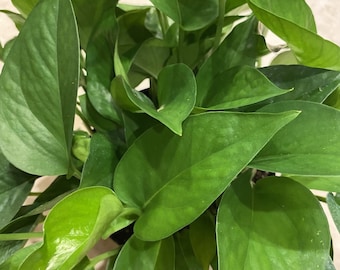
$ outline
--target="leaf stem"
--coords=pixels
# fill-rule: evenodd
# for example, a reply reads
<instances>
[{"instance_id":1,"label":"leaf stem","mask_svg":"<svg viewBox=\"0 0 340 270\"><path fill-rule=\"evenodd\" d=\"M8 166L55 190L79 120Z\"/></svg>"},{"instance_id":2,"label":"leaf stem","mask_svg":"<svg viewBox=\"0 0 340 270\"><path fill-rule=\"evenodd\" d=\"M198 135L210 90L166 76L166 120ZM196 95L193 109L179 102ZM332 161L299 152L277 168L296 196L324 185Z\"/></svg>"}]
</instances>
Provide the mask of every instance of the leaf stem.
<instances>
[{"instance_id":1,"label":"leaf stem","mask_svg":"<svg viewBox=\"0 0 340 270\"><path fill-rule=\"evenodd\" d=\"M90 125L85 117L81 111L76 107L76 115L78 115L81 119L83 122L85 127L90 134L93 134L93 131Z\"/></svg>"},{"instance_id":2,"label":"leaf stem","mask_svg":"<svg viewBox=\"0 0 340 270\"><path fill-rule=\"evenodd\" d=\"M182 55L183 51L184 37L184 31L179 24L178 29L178 39L177 56L177 61L178 63L182 63L183 61Z\"/></svg>"},{"instance_id":3,"label":"leaf stem","mask_svg":"<svg viewBox=\"0 0 340 270\"><path fill-rule=\"evenodd\" d=\"M219 0L219 14L218 18L217 25L216 33L212 49L212 52L216 50L217 49L219 45L221 40L223 27L224 23L225 7L226 0Z\"/></svg>"},{"instance_id":4,"label":"leaf stem","mask_svg":"<svg viewBox=\"0 0 340 270\"><path fill-rule=\"evenodd\" d=\"M316 198L321 202L322 202L326 203L327 201L325 197L317 195L315 195Z\"/></svg>"},{"instance_id":5,"label":"leaf stem","mask_svg":"<svg viewBox=\"0 0 340 270\"><path fill-rule=\"evenodd\" d=\"M119 248L112 250L109 251L101 254L97 256L90 260L90 263L86 266L85 270L89 270L94 268L96 264L97 264L102 261L117 255L119 253L120 247Z\"/></svg>"},{"instance_id":6,"label":"leaf stem","mask_svg":"<svg viewBox=\"0 0 340 270\"><path fill-rule=\"evenodd\" d=\"M0 241L7 241L22 240L26 240L32 238L39 238L43 237L43 232L31 232L27 233L16 233L4 234L0 234Z\"/></svg>"},{"instance_id":7,"label":"leaf stem","mask_svg":"<svg viewBox=\"0 0 340 270\"><path fill-rule=\"evenodd\" d=\"M161 28L163 37L162 36L163 40L169 27L168 20L166 16L160 11L157 8L156 10L158 18Z\"/></svg>"}]
</instances>

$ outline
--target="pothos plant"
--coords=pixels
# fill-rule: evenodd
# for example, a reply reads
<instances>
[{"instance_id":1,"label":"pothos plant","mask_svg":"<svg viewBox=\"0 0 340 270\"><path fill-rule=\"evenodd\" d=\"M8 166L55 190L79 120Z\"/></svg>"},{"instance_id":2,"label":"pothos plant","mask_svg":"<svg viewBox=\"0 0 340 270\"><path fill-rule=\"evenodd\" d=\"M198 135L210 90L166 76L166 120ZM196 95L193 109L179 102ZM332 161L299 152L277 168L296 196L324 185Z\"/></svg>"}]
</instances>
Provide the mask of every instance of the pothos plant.
<instances>
[{"instance_id":1,"label":"pothos plant","mask_svg":"<svg viewBox=\"0 0 340 270\"><path fill-rule=\"evenodd\" d=\"M143 6L124 5L112 0L87 1L83 0L11 0L21 14L2 10L11 17L20 31L18 36L1 48L1 57L5 63L0 79L0 210L0 269L92 269L99 260L108 259L107 269L222 269L333 269L331 241L327 220L319 202L326 200L339 229L340 222L340 179L340 114L339 110L340 48L318 35L311 10L303 0L270 1L264 0L151 0L153 5ZM132 232L124 237L118 248L89 259L86 255L100 239L113 238L129 228ZM22 206L37 178L46 175L56 176L54 182L29 205ZM261 67L261 58L272 50L280 50L294 57L279 57L273 66ZM269 29L286 42L287 46L271 46L260 29ZM82 130L73 130L75 113L84 123ZM310 189L330 191L326 198L315 197ZM28 238L42 236L41 241L31 245L25 245ZM43 231L33 232L38 223L43 223Z\"/></svg>"}]
</instances>

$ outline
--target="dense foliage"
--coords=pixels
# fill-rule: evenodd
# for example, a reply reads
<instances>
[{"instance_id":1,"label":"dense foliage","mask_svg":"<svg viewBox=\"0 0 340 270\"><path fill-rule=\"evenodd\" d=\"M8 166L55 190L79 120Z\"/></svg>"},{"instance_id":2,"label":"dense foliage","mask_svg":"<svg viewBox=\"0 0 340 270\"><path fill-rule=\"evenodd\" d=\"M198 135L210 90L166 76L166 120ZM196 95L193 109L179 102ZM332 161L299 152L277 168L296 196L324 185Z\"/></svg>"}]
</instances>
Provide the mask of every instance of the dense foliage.
<instances>
[{"instance_id":1,"label":"dense foliage","mask_svg":"<svg viewBox=\"0 0 340 270\"><path fill-rule=\"evenodd\" d=\"M340 164L340 47L317 35L313 14L304 0L269 1L265 0L152 0L153 6L134 6L120 4L113 0L86 1L82 0L11 0L21 14L2 10L11 17L20 31L18 37L1 47L0 57L5 63L0 79L0 269L92 269L99 260L108 259L108 269L122 270L131 269L228 269L333 269L331 240L327 220L318 200L327 202L336 224L340 226ZM133 226L133 231L117 248L90 259L86 255L101 238L105 239ZM56 176L54 182L29 205L22 206L37 178L48 175ZM264 39L268 28L288 44L274 46ZM283 52L268 67L261 67L262 57L273 51ZM318 189L330 192L326 198L316 197L309 189ZM73 130L75 114L83 121L83 130ZM28 238L43 236L39 243L24 246ZM33 232L38 223L43 223L43 232Z\"/></svg>"}]
</instances>

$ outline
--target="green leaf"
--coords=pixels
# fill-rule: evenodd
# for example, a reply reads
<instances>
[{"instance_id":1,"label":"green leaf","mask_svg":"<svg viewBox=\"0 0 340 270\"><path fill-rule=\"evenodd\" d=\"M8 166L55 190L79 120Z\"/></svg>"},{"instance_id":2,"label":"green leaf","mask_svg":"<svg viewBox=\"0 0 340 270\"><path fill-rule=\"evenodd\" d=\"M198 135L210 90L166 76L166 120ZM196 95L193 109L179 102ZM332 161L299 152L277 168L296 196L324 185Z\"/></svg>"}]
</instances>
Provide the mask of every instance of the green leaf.
<instances>
[{"instance_id":1,"label":"green leaf","mask_svg":"<svg viewBox=\"0 0 340 270\"><path fill-rule=\"evenodd\" d=\"M254 66L257 54L258 39L255 30L257 26L257 22L255 18L251 17L251 18L235 27L233 31L229 34L219 46L217 50L211 55L198 71L197 78L197 85L199 89L209 89L213 81L212 78L216 77L219 74L233 67L245 65Z\"/></svg>"},{"instance_id":2,"label":"green leaf","mask_svg":"<svg viewBox=\"0 0 340 270\"><path fill-rule=\"evenodd\" d=\"M11 0L12 4L17 8L24 17L27 17L30 12L31 12L34 7L39 1L40 0Z\"/></svg>"},{"instance_id":3,"label":"green leaf","mask_svg":"<svg viewBox=\"0 0 340 270\"><path fill-rule=\"evenodd\" d=\"M262 74L257 69L247 66L242 66L238 67L235 67L207 78L206 80L212 80L209 84L209 88L198 87L197 92L197 97L196 106L210 109L211 110L221 110L235 108L255 103L275 96L284 94L290 91L289 89L285 91L277 87L273 84Z\"/></svg>"},{"instance_id":4,"label":"green leaf","mask_svg":"<svg viewBox=\"0 0 340 270\"><path fill-rule=\"evenodd\" d=\"M78 83L79 63L79 49L76 26L71 4L68 0L42 0L31 13L9 53L0 78L0 122L0 145L5 156L13 165L26 172L39 175L55 175L68 173L74 115Z\"/></svg>"},{"instance_id":5,"label":"green leaf","mask_svg":"<svg viewBox=\"0 0 340 270\"><path fill-rule=\"evenodd\" d=\"M44 223L44 244L27 258L21 268L22 269L71 269L80 262L87 253L96 243L101 237L106 228L114 218L116 218L122 210L122 205L110 189L102 187L93 187L78 190L62 200L52 209Z\"/></svg>"},{"instance_id":6,"label":"green leaf","mask_svg":"<svg viewBox=\"0 0 340 270\"><path fill-rule=\"evenodd\" d=\"M0 10L0 12L6 14L14 23L17 29L20 30L22 27L25 21L25 18L20 14L7 10Z\"/></svg>"},{"instance_id":7,"label":"green leaf","mask_svg":"<svg viewBox=\"0 0 340 270\"><path fill-rule=\"evenodd\" d=\"M340 192L340 177L318 177L308 176L292 175L286 174L288 175L284 175L305 186L310 189L320 190L332 192Z\"/></svg>"},{"instance_id":8,"label":"green leaf","mask_svg":"<svg viewBox=\"0 0 340 270\"><path fill-rule=\"evenodd\" d=\"M160 0L150 0L155 6L158 9L168 16L177 23L181 25L184 30L188 31L192 31L200 29L210 24L217 18L219 10L219 4L218 0L206 0L204 1L186 0L164 1Z\"/></svg>"},{"instance_id":9,"label":"green leaf","mask_svg":"<svg viewBox=\"0 0 340 270\"><path fill-rule=\"evenodd\" d=\"M332 193L328 193L327 197L327 201L328 207L332 216L334 222L337 228L338 232L340 232L340 197L338 192L335 197Z\"/></svg>"},{"instance_id":10,"label":"green leaf","mask_svg":"<svg viewBox=\"0 0 340 270\"><path fill-rule=\"evenodd\" d=\"M0 229L7 225L17 213L27 197L33 185L33 181L36 177L32 175L27 174L19 170L9 163L0 151L0 211L1 215L0 224Z\"/></svg>"},{"instance_id":11,"label":"green leaf","mask_svg":"<svg viewBox=\"0 0 340 270\"><path fill-rule=\"evenodd\" d=\"M261 269L265 270L278 269L323 269L328 259L330 244L330 234L326 217L319 203L311 192L301 185L287 178L268 177L259 181L255 184L250 184L250 175L246 174L234 181L226 191L220 204L217 217L217 238L219 265L219 269Z\"/></svg>"},{"instance_id":12,"label":"green leaf","mask_svg":"<svg viewBox=\"0 0 340 270\"><path fill-rule=\"evenodd\" d=\"M340 71L340 48L335 44L317 35L315 29L315 25L311 11L307 4L303 1L287 0L289 1L277 1L274 6L269 0L248 0L248 4L253 11L256 17L268 27L272 31L281 38L286 41L295 54L299 62L308 66L331 69Z\"/></svg>"},{"instance_id":13,"label":"green leaf","mask_svg":"<svg viewBox=\"0 0 340 270\"><path fill-rule=\"evenodd\" d=\"M108 9L103 15L102 21L89 41L86 53L86 69L87 73L86 80L86 92L91 103L95 108L103 117L120 124L121 120L120 115L113 101L110 91L111 80L113 79L114 73L113 57L117 23L114 15L116 10L112 9Z\"/></svg>"},{"instance_id":14,"label":"green leaf","mask_svg":"<svg viewBox=\"0 0 340 270\"><path fill-rule=\"evenodd\" d=\"M79 0L72 0L72 2L77 20L79 30L80 42L82 48L86 50L89 40L95 29L102 19L103 15L106 11L111 10L116 6L118 0L99 0L95 1ZM114 11L112 14L114 18Z\"/></svg>"},{"instance_id":15,"label":"green leaf","mask_svg":"<svg viewBox=\"0 0 340 270\"><path fill-rule=\"evenodd\" d=\"M215 226L214 219L207 212L202 215L190 225L189 236L190 234L190 241L195 255L200 262L203 270L209 270L209 266L211 262L216 255L216 247L215 230Z\"/></svg>"},{"instance_id":16,"label":"green leaf","mask_svg":"<svg viewBox=\"0 0 340 270\"><path fill-rule=\"evenodd\" d=\"M142 269L165 270L174 270L174 263L175 259L174 252L174 242L172 238L162 239L164 240L153 242L145 242L141 240L134 236L132 236L124 245L119 254L116 260L113 270L122 270L120 269L129 270Z\"/></svg>"},{"instance_id":17,"label":"green leaf","mask_svg":"<svg viewBox=\"0 0 340 270\"><path fill-rule=\"evenodd\" d=\"M296 117L298 113L294 111L281 114L263 114L259 113L251 114L220 112L202 114L193 116L183 123L183 137L177 136L165 128L160 126L151 128L136 140L121 159L115 171L114 189L121 200L128 205L134 207L139 207L143 212L141 216L136 222L134 230L137 237L144 240L157 240L167 237L190 223L203 213L209 206L223 191L233 179L253 158L258 152L280 128ZM158 221L166 219L166 224Z\"/></svg>"},{"instance_id":18,"label":"green leaf","mask_svg":"<svg viewBox=\"0 0 340 270\"><path fill-rule=\"evenodd\" d=\"M112 187L113 176L114 170L119 160L117 153L117 145L105 135L100 133L96 133L92 135L90 148L90 152L88 158L85 163L83 168L80 187L97 186L101 186ZM97 165L100 164L100 166Z\"/></svg>"},{"instance_id":19,"label":"green leaf","mask_svg":"<svg viewBox=\"0 0 340 270\"><path fill-rule=\"evenodd\" d=\"M149 115L161 122L178 135L182 135L182 123L190 114L194 106L196 95L196 83L194 75L190 68L183 64L176 64L163 68L158 77L157 88L157 107L153 103L146 95L131 88L127 83L123 82L124 90L120 85L113 84L112 91L113 95L119 104L127 104L127 108L136 106ZM128 101L126 97L130 98Z\"/></svg>"},{"instance_id":20,"label":"green leaf","mask_svg":"<svg viewBox=\"0 0 340 270\"><path fill-rule=\"evenodd\" d=\"M297 118L278 132L251 163L250 166L256 168L266 171L278 172L297 175L322 176L340 176L340 142L339 138L340 128L340 111L324 105L305 101L285 101L265 106L259 111L264 112L281 112L289 110L301 110L302 112Z\"/></svg>"}]
</instances>

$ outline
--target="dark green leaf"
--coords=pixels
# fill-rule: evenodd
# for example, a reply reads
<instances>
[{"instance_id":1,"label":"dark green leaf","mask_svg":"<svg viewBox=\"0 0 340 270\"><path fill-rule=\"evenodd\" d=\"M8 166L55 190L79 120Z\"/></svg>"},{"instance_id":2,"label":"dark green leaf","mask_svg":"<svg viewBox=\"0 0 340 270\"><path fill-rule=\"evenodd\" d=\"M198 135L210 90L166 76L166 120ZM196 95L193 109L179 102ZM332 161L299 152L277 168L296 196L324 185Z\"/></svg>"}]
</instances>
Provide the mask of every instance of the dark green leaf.
<instances>
[{"instance_id":1,"label":"dark green leaf","mask_svg":"<svg viewBox=\"0 0 340 270\"><path fill-rule=\"evenodd\" d=\"M225 9L226 13L242 5L247 3L247 0L227 0L226 3Z\"/></svg>"},{"instance_id":2,"label":"dark green leaf","mask_svg":"<svg viewBox=\"0 0 340 270\"><path fill-rule=\"evenodd\" d=\"M189 231L190 237L190 241L195 255L200 262L203 270L209 270L209 266L211 262L216 255L216 250L215 227L215 223L213 217L207 212L202 215L190 225L190 229Z\"/></svg>"},{"instance_id":3,"label":"dark green leaf","mask_svg":"<svg viewBox=\"0 0 340 270\"><path fill-rule=\"evenodd\" d=\"M105 135L100 133L96 133L92 135L89 156L87 160L84 165L81 181L80 187L95 186L101 186L112 187L113 176L114 170L119 160L117 153L117 145Z\"/></svg>"},{"instance_id":4,"label":"dark green leaf","mask_svg":"<svg viewBox=\"0 0 340 270\"><path fill-rule=\"evenodd\" d=\"M330 236L327 219L319 203L311 192L301 185L287 178L270 177L251 184L249 174L245 174L240 178L235 180L226 191L219 206L217 221L217 236L219 265L219 269L260 269L264 270L279 269L302 269L324 269L329 256Z\"/></svg>"},{"instance_id":5,"label":"dark green leaf","mask_svg":"<svg viewBox=\"0 0 340 270\"><path fill-rule=\"evenodd\" d=\"M122 210L122 205L110 189L102 187L93 187L78 190L62 200L52 209L44 223L44 242L42 246L28 257L22 266L22 269L58 269L62 270L71 269L81 261L82 259L101 237L106 228L113 219L117 217Z\"/></svg>"},{"instance_id":6,"label":"dark green leaf","mask_svg":"<svg viewBox=\"0 0 340 270\"><path fill-rule=\"evenodd\" d=\"M248 4L258 19L264 23L268 28L281 38L287 42L297 57L298 61L308 66L331 69L340 71L340 49L336 44L324 39L316 34L314 21L312 13L305 1L297 1L293 0L283 1L277 1L274 6L269 0L248 0Z\"/></svg>"},{"instance_id":7,"label":"dark green leaf","mask_svg":"<svg viewBox=\"0 0 340 270\"><path fill-rule=\"evenodd\" d=\"M281 112L289 110L301 110L302 112L296 119L279 131L250 164L253 167L266 171L278 172L297 175L322 176L340 176L340 142L339 138L340 130L340 111L324 105L305 101L286 101L272 104L261 108L260 112Z\"/></svg>"},{"instance_id":8,"label":"dark green leaf","mask_svg":"<svg viewBox=\"0 0 340 270\"><path fill-rule=\"evenodd\" d=\"M132 108L135 106L139 108L143 111L161 122L178 135L182 135L182 123L188 116L191 112L194 106L196 95L196 82L193 72L185 64L176 64L163 68L158 77L157 88L157 98L158 104L156 105L144 94L131 88L127 83L123 82L124 90L121 84L112 84L112 93L117 103L119 103L127 108Z\"/></svg>"},{"instance_id":9,"label":"dark green leaf","mask_svg":"<svg viewBox=\"0 0 340 270\"><path fill-rule=\"evenodd\" d=\"M42 0L31 13L18 37L15 41L6 60L0 79L0 98L1 102L0 111L0 135L1 149L10 162L24 171L39 175L53 175L64 174L68 172L74 115L78 83L79 63L79 47L74 16L70 2L66 0Z\"/></svg>"},{"instance_id":10,"label":"dark green leaf","mask_svg":"<svg viewBox=\"0 0 340 270\"><path fill-rule=\"evenodd\" d=\"M246 21L236 26L234 29L220 45L216 51L210 56L200 69L197 75L197 82L198 88L205 89L209 89L212 83L211 77L213 78L219 74L235 66L245 65L254 66L257 55L257 44L258 39L255 30L257 26L257 22L255 18L251 18Z\"/></svg>"},{"instance_id":11,"label":"dark green leaf","mask_svg":"<svg viewBox=\"0 0 340 270\"><path fill-rule=\"evenodd\" d=\"M182 26L184 30L188 31L192 31L203 28L208 25L216 19L218 15L219 5L218 0L207 0L203 1L189 0L178 0L170 1L154 0L150 0L155 6L158 9L163 12L173 20Z\"/></svg>"},{"instance_id":12,"label":"dark green leaf","mask_svg":"<svg viewBox=\"0 0 340 270\"><path fill-rule=\"evenodd\" d=\"M210 109L211 110L221 110L235 108L251 104L276 96L284 94L290 91L289 89L285 91L278 88L273 84L262 74L257 69L247 66L243 66L239 67L236 67L206 78L206 81L210 80L209 88L203 88L198 85L196 106Z\"/></svg>"},{"instance_id":13,"label":"dark green leaf","mask_svg":"<svg viewBox=\"0 0 340 270\"><path fill-rule=\"evenodd\" d=\"M331 193L330 192L327 196L327 201L328 207L332 216L334 222L338 230L339 233L340 231L340 197L338 193L336 196L336 197Z\"/></svg>"},{"instance_id":14,"label":"dark green leaf","mask_svg":"<svg viewBox=\"0 0 340 270\"><path fill-rule=\"evenodd\" d=\"M0 211L1 215L0 224L0 229L7 225L17 213L20 208L27 197L33 185L33 181L36 177L32 175L27 174L17 169L8 162L0 151Z\"/></svg>"},{"instance_id":15,"label":"dark green leaf","mask_svg":"<svg viewBox=\"0 0 340 270\"><path fill-rule=\"evenodd\" d=\"M124 245L117 258L114 266L113 270L122 270L120 269L129 270L142 269L165 270L174 270L174 263L175 259L174 252L174 242L172 238L162 239L164 240L153 242L145 242L141 240L134 236L132 236Z\"/></svg>"},{"instance_id":16,"label":"dark green leaf","mask_svg":"<svg viewBox=\"0 0 340 270\"><path fill-rule=\"evenodd\" d=\"M160 126L152 128L139 137L122 158L115 171L114 189L121 200L132 207L138 207L144 211L137 221L134 228L135 234L140 238L146 240L157 240L167 237L190 223L203 213L215 199L219 196L232 180L250 161L279 129L296 117L298 113L294 111L281 114L247 114L222 112L218 113L209 113L193 116L183 123L183 137L177 136L168 130ZM158 221L166 219L166 224Z\"/></svg>"}]
</instances>

